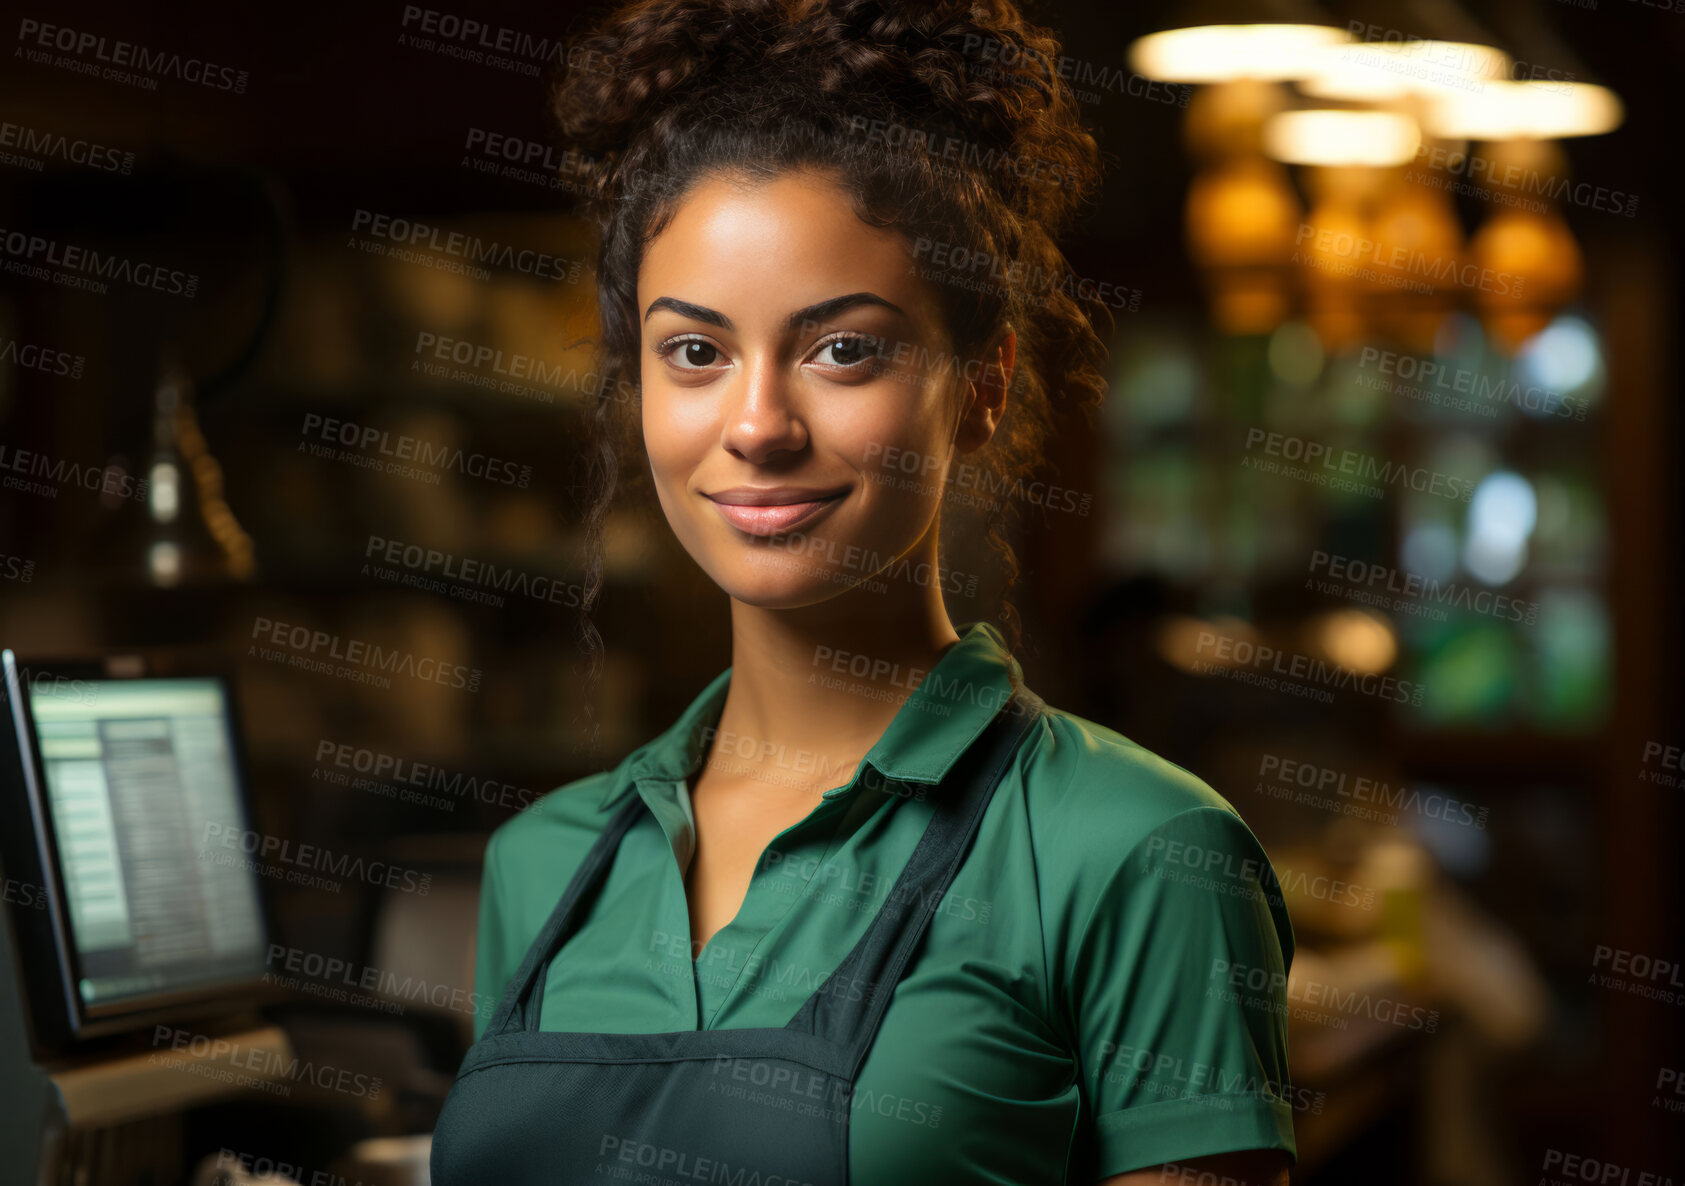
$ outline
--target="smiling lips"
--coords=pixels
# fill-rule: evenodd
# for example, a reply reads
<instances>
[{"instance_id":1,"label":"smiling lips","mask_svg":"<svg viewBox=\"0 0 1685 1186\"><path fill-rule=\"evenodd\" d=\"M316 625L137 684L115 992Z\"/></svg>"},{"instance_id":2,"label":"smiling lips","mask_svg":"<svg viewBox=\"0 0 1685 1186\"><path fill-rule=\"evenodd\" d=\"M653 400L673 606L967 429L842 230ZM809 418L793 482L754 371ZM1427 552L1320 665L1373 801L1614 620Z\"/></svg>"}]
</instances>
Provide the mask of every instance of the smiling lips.
<instances>
[{"instance_id":1,"label":"smiling lips","mask_svg":"<svg viewBox=\"0 0 1685 1186\"><path fill-rule=\"evenodd\" d=\"M752 535L766 536L789 530L842 499L848 490L787 487L738 487L706 495L730 524Z\"/></svg>"}]
</instances>

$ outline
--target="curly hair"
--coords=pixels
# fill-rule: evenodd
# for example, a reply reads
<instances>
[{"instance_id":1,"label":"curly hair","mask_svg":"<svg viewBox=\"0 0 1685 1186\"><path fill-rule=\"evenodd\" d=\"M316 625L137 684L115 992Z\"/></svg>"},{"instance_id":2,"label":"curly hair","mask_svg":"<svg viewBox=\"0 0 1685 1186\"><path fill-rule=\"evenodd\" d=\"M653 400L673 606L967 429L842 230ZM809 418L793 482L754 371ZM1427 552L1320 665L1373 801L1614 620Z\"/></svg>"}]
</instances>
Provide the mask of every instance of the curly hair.
<instances>
[{"instance_id":1,"label":"curly hair","mask_svg":"<svg viewBox=\"0 0 1685 1186\"><path fill-rule=\"evenodd\" d=\"M844 189L862 222L899 231L926 253L937 244L950 275L937 274L940 306L957 357L967 357L1008 326L1018 334L1014 378L1000 427L972 462L994 491L1009 490L1039 465L1055 407L1088 408L1103 399L1105 348L1092 319L1108 311L1079 291L1056 241L1099 189L1101 152L1081 122L1075 96L1056 66L1061 48L1053 32L1027 22L1010 0L631 0L612 7L573 43L552 84L552 112L577 171L581 210L600 235L596 277L600 326L598 369L605 383L591 417L581 637L596 676L603 644L588 616L603 584L602 535L628 451L642 448L635 402L618 394L638 391L637 275L644 250L670 221L687 191L704 176L770 179L793 170L821 169ZM1017 613L1006 597L1019 573L1004 522L1011 497L987 499L986 543L1004 562L1001 618L1013 649L1019 644Z\"/></svg>"}]
</instances>

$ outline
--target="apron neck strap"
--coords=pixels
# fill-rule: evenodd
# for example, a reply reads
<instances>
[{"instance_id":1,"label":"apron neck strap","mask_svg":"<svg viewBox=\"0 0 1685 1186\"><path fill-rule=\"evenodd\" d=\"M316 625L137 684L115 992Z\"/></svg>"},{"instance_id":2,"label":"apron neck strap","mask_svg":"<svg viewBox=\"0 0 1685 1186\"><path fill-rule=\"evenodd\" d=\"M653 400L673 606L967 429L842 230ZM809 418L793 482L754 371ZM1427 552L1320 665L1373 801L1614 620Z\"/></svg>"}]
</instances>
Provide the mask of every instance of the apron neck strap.
<instances>
[{"instance_id":1,"label":"apron neck strap","mask_svg":"<svg viewBox=\"0 0 1685 1186\"><path fill-rule=\"evenodd\" d=\"M862 939L786 1027L830 1040L845 1051L845 1068L852 1079L870 1046L887 1005L972 844L986 806L1011 765L1016 751L1046 707L1040 697L1021 684L944 778L933 817L887 899L878 910Z\"/></svg>"},{"instance_id":2,"label":"apron neck strap","mask_svg":"<svg viewBox=\"0 0 1685 1186\"><path fill-rule=\"evenodd\" d=\"M550 962L571 928L574 918L587 909L601 885L620 840L644 807L641 797L634 793L606 826L589 851L570 884L512 978L484 1035L488 1038L509 1032L538 1029L539 1012Z\"/></svg>"}]
</instances>

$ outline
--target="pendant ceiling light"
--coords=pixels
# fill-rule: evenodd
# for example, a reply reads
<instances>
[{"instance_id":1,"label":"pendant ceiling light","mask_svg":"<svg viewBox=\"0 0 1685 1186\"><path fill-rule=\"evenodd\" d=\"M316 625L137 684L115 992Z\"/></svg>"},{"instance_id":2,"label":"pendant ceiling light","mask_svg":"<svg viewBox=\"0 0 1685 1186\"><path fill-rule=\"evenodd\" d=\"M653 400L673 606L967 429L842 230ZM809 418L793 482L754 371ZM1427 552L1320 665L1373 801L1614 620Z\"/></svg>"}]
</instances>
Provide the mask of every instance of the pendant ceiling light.
<instances>
[{"instance_id":1,"label":"pendant ceiling light","mask_svg":"<svg viewBox=\"0 0 1685 1186\"><path fill-rule=\"evenodd\" d=\"M1386 111L1314 109L1281 112L1264 126L1264 146L1271 158L1292 164L1328 166L1394 166L1408 163L1416 157L1421 140L1416 122L1407 115Z\"/></svg>"},{"instance_id":2,"label":"pendant ceiling light","mask_svg":"<svg viewBox=\"0 0 1685 1186\"><path fill-rule=\"evenodd\" d=\"M1624 121L1624 107L1616 93L1603 86L1582 82L1556 83L1541 81L1499 82L1483 94L1447 94L1434 97L1424 115L1424 124L1436 135L1448 139L1494 141L1510 139L1551 139L1602 134L1613 130Z\"/></svg>"},{"instance_id":3,"label":"pendant ceiling light","mask_svg":"<svg viewBox=\"0 0 1685 1186\"><path fill-rule=\"evenodd\" d=\"M1316 6L1299 0L1268 0L1262 3L1240 3L1205 0L1176 7L1160 30L1138 39L1129 49L1129 64L1136 73L1156 80L1181 83L1216 83L1246 78L1281 81L1304 77L1312 68L1318 50L1349 40L1349 35Z\"/></svg>"},{"instance_id":4,"label":"pendant ceiling light","mask_svg":"<svg viewBox=\"0 0 1685 1186\"><path fill-rule=\"evenodd\" d=\"M1625 118L1620 98L1599 80L1566 41L1556 35L1535 0L1512 0L1496 9L1492 18L1494 31L1514 56L1506 80L1476 89L1434 94L1423 112L1424 125L1434 134L1449 139L1496 141L1508 139L1550 139L1603 134L1618 128Z\"/></svg>"},{"instance_id":5,"label":"pendant ceiling light","mask_svg":"<svg viewBox=\"0 0 1685 1186\"><path fill-rule=\"evenodd\" d=\"M1352 44L1324 47L1315 52L1312 72L1298 83L1302 93L1322 98L1384 102L1413 95L1475 92L1490 83L1508 80L1513 63L1498 37L1449 0L1368 0L1345 9L1343 26L1352 38Z\"/></svg>"}]
</instances>

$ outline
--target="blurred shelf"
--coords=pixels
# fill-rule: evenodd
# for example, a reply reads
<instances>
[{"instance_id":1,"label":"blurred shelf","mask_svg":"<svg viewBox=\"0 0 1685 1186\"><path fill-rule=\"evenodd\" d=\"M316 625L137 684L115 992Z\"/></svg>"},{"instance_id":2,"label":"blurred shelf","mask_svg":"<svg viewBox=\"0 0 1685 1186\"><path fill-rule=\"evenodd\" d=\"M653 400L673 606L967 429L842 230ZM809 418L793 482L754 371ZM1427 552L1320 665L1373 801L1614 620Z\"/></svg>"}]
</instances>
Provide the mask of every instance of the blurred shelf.
<instances>
[{"instance_id":1,"label":"blurred shelf","mask_svg":"<svg viewBox=\"0 0 1685 1186\"><path fill-rule=\"evenodd\" d=\"M554 396L550 401L468 384L408 379L398 380L373 376L366 379L319 386L294 383L254 382L239 394L240 416L285 412L292 414L303 405L330 406L360 406L383 403L400 404L421 404L465 410L490 409L502 413L517 409L552 415L559 411L582 412L590 407L595 397L576 389L550 389L534 382L530 387ZM209 419L221 410L214 404L200 412Z\"/></svg>"},{"instance_id":2,"label":"blurred shelf","mask_svg":"<svg viewBox=\"0 0 1685 1186\"><path fill-rule=\"evenodd\" d=\"M203 1049L187 1044L54 1071L52 1077L72 1127L87 1130L135 1120L155 1118L215 1100L232 1097L286 1078L285 1069L295 1060L287 1035L277 1027L269 1026L206 1043Z\"/></svg>"},{"instance_id":3,"label":"blurred shelf","mask_svg":"<svg viewBox=\"0 0 1685 1186\"><path fill-rule=\"evenodd\" d=\"M1302 1017L1296 1010L1289 1018L1288 1035L1295 1109L1294 1128L1300 1156L1294 1177L1297 1181L1351 1146L1387 1116L1412 1109L1422 1089L1422 1067L1428 1047L1441 1039L1437 1033L1420 1033L1379 1018L1348 1013L1340 1029ZM1429 998L1396 985L1382 990L1407 1009L1434 1004Z\"/></svg>"},{"instance_id":4,"label":"blurred shelf","mask_svg":"<svg viewBox=\"0 0 1685 1186\"><path fill-rule=\"evenodd\" d=\"M1513 728L1500 731L1458 730L1411 731L1400 728L1393 738L1401 766L1408 777L1456 781L1479 777L1485 786L1513 783L1531 785L1541 781L1595 780L1599 776L1605 755L1605 737L1599 732L1579 736L1543 733L1530 729Z\"/></svg>"},{"instance_id":5,"label":"blurred shelf","mask_svg":"<svg viewBox=\"0 0 1685 1186\"><path fill-rule=\"evenodd\" d=\"M237 604L244 599L275 599L298 596L377 600L383 596L434 598L453 605L470 606L482 603L433 590L361 575L361 557L342 565L300 564L284 556L263 565L252 580L223 579L187 582L172 586L157 585L139 578L130 566L58 565L48 579L39 579L15 592L14 596L96 595L147 601L151 610L162 608L162 603L192 606L225 602ZM453 558L469 559L500 571L516 571L531 585L583 586L584 571L552 568L555 552L543 551L530 556L481 554ZM575 610L579 607L506 589L416 572L417 579L438 581L504 597L504 609L525 603L540 611ZM605 569L602 575L604 590L643 588L659 573L654 569Z\"/></svg>"}]
</instances>

